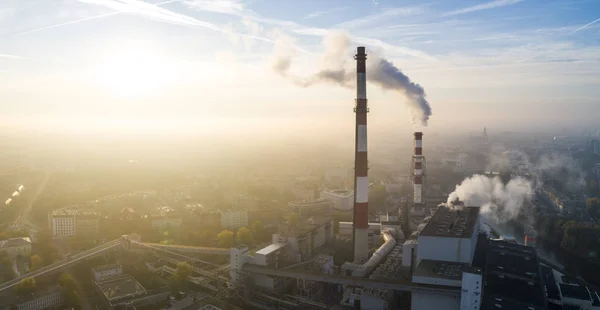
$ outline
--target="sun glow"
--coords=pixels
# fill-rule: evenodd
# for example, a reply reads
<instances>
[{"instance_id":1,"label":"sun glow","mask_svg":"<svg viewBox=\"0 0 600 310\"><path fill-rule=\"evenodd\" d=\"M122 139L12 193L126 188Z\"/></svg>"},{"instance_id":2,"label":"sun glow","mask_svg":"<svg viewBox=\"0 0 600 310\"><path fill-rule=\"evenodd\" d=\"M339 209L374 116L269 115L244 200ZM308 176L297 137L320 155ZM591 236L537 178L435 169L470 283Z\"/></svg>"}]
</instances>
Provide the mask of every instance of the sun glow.
<instances>
[{"instance_id":1,"label":"sun glow","mask_svg":"<svg viewBox=\"0 0 600 310\"><path fill-rule=\"evenodd\" d=\"M135 44L129 44L106 53L99 65L92 70L94 78L99 85L108 93L115 96L136 98L143 97L151 97L157 95L173 80L174 76L173 67L168 65L158 54L154 52L152 47Z\"/></svg>"}]
</instances>

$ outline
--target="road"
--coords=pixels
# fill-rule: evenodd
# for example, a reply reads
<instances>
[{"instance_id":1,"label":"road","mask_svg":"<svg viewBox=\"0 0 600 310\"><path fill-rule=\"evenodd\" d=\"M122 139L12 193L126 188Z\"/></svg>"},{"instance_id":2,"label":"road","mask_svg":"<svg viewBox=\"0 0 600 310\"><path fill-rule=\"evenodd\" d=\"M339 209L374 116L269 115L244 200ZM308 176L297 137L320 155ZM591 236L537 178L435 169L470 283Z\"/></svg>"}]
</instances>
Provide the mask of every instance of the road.
<instances>
[{"instance_id":1,"label":"road","mask_svg":"<svg viewBox=\"0 0 600 310\"><path fill-rule=\"evenodd\" d=\"M4 283L0 284L0 292L8 289L14 286L20 282L23 278L28 277L37 277L42 276L46 274L58 271L71 265L76 263L81 260L93 257L113 248L121 246L120 244L120 240L116 239L89 250L80 253L72 256L70 258L62 260L53 264L46 266L34 271L12 280Z\"/></svg>"},{"instance_id":2,"label":"road","mask_svg":"<svg viewBox=\"0 0 600 310\"><path fill-rule=\"evenodd\" d=\"M25 205L21 215L15 220L14 226L18 229L25 229L28 231L29 235L33 237L38 230L36 226L30 221L31 211L33 205L37 200L40 195L44 190L47 184L51 177L51 173L46 171L44 178L40 184L35 189L33 195L27 200L27 204Z\"/></svg>"}]
</instances>

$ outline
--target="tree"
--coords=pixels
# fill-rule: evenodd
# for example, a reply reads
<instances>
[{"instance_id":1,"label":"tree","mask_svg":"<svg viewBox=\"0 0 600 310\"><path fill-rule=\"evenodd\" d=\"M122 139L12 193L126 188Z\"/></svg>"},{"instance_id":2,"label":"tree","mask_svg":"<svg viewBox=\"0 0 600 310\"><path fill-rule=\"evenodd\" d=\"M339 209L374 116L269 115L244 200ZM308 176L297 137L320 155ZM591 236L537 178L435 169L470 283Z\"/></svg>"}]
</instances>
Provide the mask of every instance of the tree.
<instances>
[{"instance_id":1,"label":"tree","mask_svg":"<svg viewBox=\"0 0 600 310\"><path fill-rule=\"evenodd\" d=\"M252 245L253 241L253 238L252 233L249 229L245 227L241 227L237 232L237 238L238 242L249 246Z\"/></svg>"},{"instance_id":2,"label":"tree","mask_svg":"<svg viewBox=\"0 0 600 310\"><path fill-rule=\"evenodd\" d=\"M58 280L58 284L63 287L69 289L75 289L76 287L75 281L74 280L69 273L63 273L59 276Z\"/></svg>"},{"instance_id":3,"label":"tree","mask_svg":"<svg viewBox=\"0 0 600 310\"><path fill-rule=\"evenodd\" d=\"M586 211L589 216L593 218L595 218L600 217L600 199L593 197L595 198L591 198L587 199L586 204Z\"/></svg>"},{"instance_id":4,"label":"tree","mask_svg":"<svg viewBox=\"0 0 600 310\"><path fill-rule=\"evenodd\" d=\"M234 239L234 234L232 231L228 230L222 230L217 236L219 246L225 248L229 248L233 245Z\"/></svg>"},{"instance_id":5,"label":"tree","mask_svg":"<svg viewBox=\"0 0 600 310\"><path fill-rule=\"evenodd\" d=\"M193 269L193 267L189 264L185 262L181 262L177 264L176 272L176 276L182 281L186 281L191 273Z\"/></svg>"},{"instance_id":6,"label":"tree","mask_svg":"<svg viewBox=\"0 0 600 310\"><path fill-rule=\"evenodd\" d=\"M65 292L65 305L69 307L79 308L80 304L80 300L78 292L74 289L67 289Z\"/></svg>"},{"instance_id":7,"label":"tree","mask_svg":"<svg viewBox=\"0 0 600 310\"><path fill-rule=\"evenodd\" d=\"M19 295L26 295L35 292L36 288L36 282L34 278L32 277L27 277L29 278L25 278L22 280L15 286L16 292Z\"/></svg>"},{"instance_id":8,"label":"tree","mask_svg":"<svg viewBox=\"0 0 600 310\"><path fill-rule=\"evenodd\" d=\"M289 226L294 227L296 227L298 220L298 214L296 213L291 213L286 217L286 221L287 221Z\"/></svg>"},{"instance_id":9,"label":"tree","mask_svg":"<svg viewBox=\"0 0 600 310\"><path fill-rule=\"evenodd\" d=\"M266 233L266 229L264 225L261 221L255 221L252 225L252 231L253 235L256 240L262 240L266 239L267 234Z\"/></svg>"},{"instance_id":10,"label":"tree","mask_svg":"<svg viewBox=\"0 0 600 310\"><path fill-rule=\"evenodd\" d=\"M375 184L371 189L369 192L369 206L373 206L375 211L376 210L383 210L385 201L388 195L386 191L386 189L385 185L379 184Z\"/></svg>"},{"instance_id":11,"label":"tree","mask_svg":"<svg viewBox=\"0 0 600 310\"><path fill-rule=\"evenodd\" d=\"M31 268L29 268L33 271L39 269L41 266L42 268L42 261L41 257L37 254L35 254L30 257L30 264Z\"/></svg>"}]
</instances>

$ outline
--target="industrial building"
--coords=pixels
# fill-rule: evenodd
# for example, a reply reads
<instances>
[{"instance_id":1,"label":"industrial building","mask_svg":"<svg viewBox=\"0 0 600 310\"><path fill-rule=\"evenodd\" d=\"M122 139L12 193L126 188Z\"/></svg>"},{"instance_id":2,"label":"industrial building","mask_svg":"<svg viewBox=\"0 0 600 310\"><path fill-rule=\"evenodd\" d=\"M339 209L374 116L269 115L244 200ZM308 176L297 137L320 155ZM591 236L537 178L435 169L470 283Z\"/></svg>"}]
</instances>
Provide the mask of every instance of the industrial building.
<instances>
[{"instance_id":1,"label":"industrial building","mask_svg":"<svg viewBox=\"0 0 600 310\"><path fill-rule=\"evenodd\" d=\"M353 203L354 195L353 191L349 190L341 189L339 190L325 190L320 193L320 198L325 199L332 201L334 210L342 212L348 212L352 211L353 207Z\"/></svg>"},{"instance_id":2,"label":"industrial building","mask_svg":"<svg viewBox=\"0 0 600 310\"><path fill-rule=\"evenodd\" d=\"M288 202L288 206L291 211L298 214L299 217L304 218L314 216L329 216L332 214L333 206L333 201L326 199L320 198L318 199L314 199L295 201Z\"/></svg>"}]
</instances>

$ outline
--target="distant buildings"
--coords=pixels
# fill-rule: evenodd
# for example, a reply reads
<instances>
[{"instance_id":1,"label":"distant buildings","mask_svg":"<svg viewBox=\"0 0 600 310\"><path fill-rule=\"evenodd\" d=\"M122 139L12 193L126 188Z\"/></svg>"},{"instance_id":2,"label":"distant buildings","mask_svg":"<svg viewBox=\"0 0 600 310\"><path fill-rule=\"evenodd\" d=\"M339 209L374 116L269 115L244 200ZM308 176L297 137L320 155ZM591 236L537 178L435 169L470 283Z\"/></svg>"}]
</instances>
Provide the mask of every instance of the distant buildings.
<instances>
[{"instance_id":1,"label":"distant buildings","mask_svg":"<svg viewBox=\"0 0 600 310\"><path fill-rule=\"evenodd\" d=\"M152 228L158 230L170 230L172 229L177 230L181 228L182 222L182 217L180 213L176 212L171 208L166 206L157 207L155 212L149 216L151 223Z\"/></svg>"},{"instance_id":2,"label":"distant buildings","mask_svg":"<svg viewBox=\"0 0 600 310\"><path fill-rule=\"evenodd\" d=\"M118 264L108 264L110 265L106 265L98 266L92 269L92 273L95 281L100 281L106 278L121 275L123 274L123 270L122 265Z\"/></svg>"},{"instance_id":3,"label":"distant buildings","mask_svg":"<svg viewBox=\"0 0 600 310\"><path fill-rule=\"evenodd\" d=\"M333 207L333 201L326 199L319 198L321 199L314 199L295 201L288 202L288 206L292 212L297 213L299 217L305 217L303 218L314 216L326 216L331 215Z\"/></svg>"},{"instance_id":4,"label":"distant buildings","mask_svg":"<svg viewBox=\"0 0 600 310\"><path fill-rule=\"evenodd\" d=\"M60 210L55 210L49 213L48 217L49 223L49 227L52 232L53 237L58 238L72 236L78 234L93 236L97 235L99 230L99 220L100 214L95 212L89 212L77 210L65 209L58 209Z\"/></svg>"},{"instance_id":5,"label":"distant buildings","mask_svg":"<svg viewBox=\"0 0 600 310\"><path fill-rule=\"evenodd\" d=\"M11 295L3 297L5 298L0 297L0 310L28 310L51 309L58 309L63 305L62 290L57 284L43 289L38 289L35 293L25 296L18 296L14 293Z\"/></svg>"},{"instance_id":6,"label":"distant buildings","mask_svg":"<svg viewBox=\"0 0 600 310\"><path fill-rule=\"evenodd\" d=\"M29 257L31 253L31 239L28 237L20 237L18 238L13 238L5 240L0 241L0 251L4 251L12 258L19 256L25 257Z\"/></svg>"},{"instance_id":7,"label":"distant buildings","mask_svg":"<svg viewBox=\"0 0 600 310\"><path fill-rule=\"evenodd\" d=\"M328 199L332 201L334 210L343 212L347 212L352 211L353 207L354 200L354 196L353 191L343 189L341 190L332 190L322 191L320 194L320 198L324 199Z\"/></svg>"},{"instance_id":8,"label":"distant buildings","mask_svg":"<svg viewBox=\"0 0 600 310\"><path fill-rule=\"evenodd\" d=\"M249 225L248 224L248 210L224 210L220 211L221 219L221 229L235 229Z\"/></svg>"}]
</instances>

